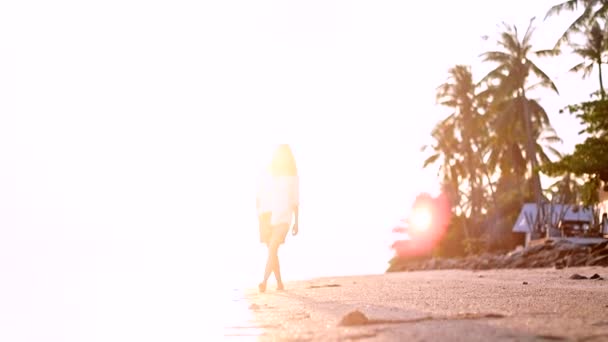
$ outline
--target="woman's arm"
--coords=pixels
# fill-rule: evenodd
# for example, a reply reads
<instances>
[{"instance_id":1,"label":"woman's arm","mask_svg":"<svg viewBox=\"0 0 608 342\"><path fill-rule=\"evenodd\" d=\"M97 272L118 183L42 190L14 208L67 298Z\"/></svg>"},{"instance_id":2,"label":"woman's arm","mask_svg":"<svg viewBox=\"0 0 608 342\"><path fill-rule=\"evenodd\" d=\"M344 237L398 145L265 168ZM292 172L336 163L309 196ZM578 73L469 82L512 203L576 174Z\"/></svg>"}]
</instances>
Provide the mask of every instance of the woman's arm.
<instances>
[{"instance_id":1,"label":"woman's arm","mask_svg":"<svg viewBox=\"0 0 608 342\"><path fill-rule=\"evenodd\" d=\"M298 206L295 206L294 211L295 220L294 223L292 230L292 235L297 235L299 230L299 211Z\"/></svg>"},{"instance_id":2,"label":"woman's arm","mask_svg":"<svg viewBox=\"0 0 608 342\"><path fill-rule=\"evenodd\" d=\"M294 225L292 229L292 233L294 236L298 234L299 226L299 180L296 175L296 177L294 187Z\"/></svg>"}]
</instances>

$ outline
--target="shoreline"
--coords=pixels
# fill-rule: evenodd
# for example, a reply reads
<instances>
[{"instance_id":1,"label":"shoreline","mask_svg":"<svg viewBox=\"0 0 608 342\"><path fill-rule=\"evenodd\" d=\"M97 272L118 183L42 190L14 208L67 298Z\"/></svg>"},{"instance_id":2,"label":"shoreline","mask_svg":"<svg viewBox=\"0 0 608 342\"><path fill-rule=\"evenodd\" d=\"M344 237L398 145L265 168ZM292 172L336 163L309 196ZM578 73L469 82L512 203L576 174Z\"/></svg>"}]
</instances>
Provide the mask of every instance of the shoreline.
<instances>
[{"instance_id":1,"label":"shoreline","mask_svg":"<svg viewBox=\"0 0 608 342\"><path fill-rule=\"evenodd\" d=\"M563 240L548 240L540 244L537 244L527 248L517 249L505 254L482 254L467 256L459 258L437 258L433 257L421 258L403 258L395 257L389 261L388 273L401 271L428 270L432 269L441 270L453 269L476 270L503 269L526 269L554 267L558 269L585 266L595 266L608 267L608 241L592 245L582 245Z\"/></svg>"}]
</instances>

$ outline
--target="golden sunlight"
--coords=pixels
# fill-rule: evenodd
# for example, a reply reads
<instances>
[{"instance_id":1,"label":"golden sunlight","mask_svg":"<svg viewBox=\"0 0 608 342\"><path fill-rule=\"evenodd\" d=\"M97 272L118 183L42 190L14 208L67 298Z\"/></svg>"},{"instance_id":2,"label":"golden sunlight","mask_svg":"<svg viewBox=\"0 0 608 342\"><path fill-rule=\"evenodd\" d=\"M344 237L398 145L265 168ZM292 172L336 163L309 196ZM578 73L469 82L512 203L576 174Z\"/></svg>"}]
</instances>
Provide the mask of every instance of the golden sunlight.
<instances>
[{"instance_id":1,"label":"golden sunlight","mask_svg":"<svg viewBox=\"0 0 608 342\"><path fill-rule=\"evenodd\" d=\"M412 228L419 230L427 230L431 224L432 216L429 208L425 207L419 207L414 209L412 213L411 222Z\"/></svg>"}]
</instances>

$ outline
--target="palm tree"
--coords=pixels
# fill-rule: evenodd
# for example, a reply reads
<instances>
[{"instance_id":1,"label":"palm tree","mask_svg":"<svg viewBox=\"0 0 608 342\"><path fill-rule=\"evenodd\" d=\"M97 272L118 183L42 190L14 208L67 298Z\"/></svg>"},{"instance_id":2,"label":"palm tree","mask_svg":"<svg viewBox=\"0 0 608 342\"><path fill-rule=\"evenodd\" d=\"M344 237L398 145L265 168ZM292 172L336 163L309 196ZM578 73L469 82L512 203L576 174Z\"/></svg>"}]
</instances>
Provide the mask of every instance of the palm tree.
<instances>
[{"instance_id":1,"label":"palm tree","mask_svg":"<svg viewBox=\"0 0 608 342\"><path fill-rule=\"evenodd\" d=\"M526 158L529 163L536 202L540 204L543 200L538 170L537 145L536 140L538 136L535 132L549 125L549 120L541 106L535 101L529 100L526 93L531 74L539 81L537 85L551 89L557 93L559 93L554 83L529 57L553 54L556 51L533 51L531 44L532 35L534 31L532 18L521 40L519 40L517 27L506 24L498 40L499 50L486 52L481 55L483 61L496 64L495 68L486 75L483 80L493 85L491 90L495 93L495 100L493 111L497 116L496 120L504 122L504 125L498 125L494 127L504 127L507 131L498 136L516 136L516 142L525 141ZM517 154L518 144L510 144L513 154ZM522 127L525 134L514 135L521 131Z\"/></svg>"},{"instance_id":2,"label":"palm tree","mask_svg":"<svg viewBox=\"0 0 608 342\"><path fill-rule=\"evenodd\" d=\"M480 169L477 153L479 149L479 135L481 123L477 100L478 85L473 80L473 75L469 66L457 65L449 70L448 80L437 89L437 102L441 105L451 108L455 111L448 117L455 132L459 137L459 145L455 147L461 159L465 173L463 176L467 181L470 188L470 202L471 215L475 216L480 213L484 202L482 196L478 196L482 183L479 171Z\"/></svg>"},{"instance_id":3,"label":"palm tree","mask_svg":"<svg viewBox=\"0 0 608 342\"><path fill-rule=\"evenodd\" d=\"M585 38L585 43L582 45L572 44L573 52L581 57L583 61L573 67L570 71L575 72L583 71L583 78L587 78L592 72L594 67L597 66L598 70L601 100L605 98L605 94L603 82L602 67L606 51L608 50L608 33L606 30L605 25L601 25L599 19L595 21L591 27L584 30Z\"/></svg>"},{"instance_id":4,"label":"palm tree","mask_svg":"<svg viewBox=\"0 0 608 342\"><path fill-rule=\"evenodd\" d=\"M527 170L524 151L527 138L525 134L525 123L521 111L522 106L526 105L531 121L533 142L535 146L536 159L542 163L550 162L550 158L545 150L559 158L560 152L551 145L562 141L552 126L548 114L536 99L523 99L524 104L516 103L521 100L516 98L502 101L489 116L488 127L492 133L491 147L489 152L488 163L492 168L499 167L501 162L505 166L499 169L503 172L514 172L522 177ZM511 155L507 153L515 153L516 155Z\"/></svg>"},{"instance_id":5,"label":"palm tree","mask_svg":"<svg viewBox=\"0 0 608 342\"><path fill-rule=\"evenodd\" d=\"M439 163L439 173L445 183L459 183L464 173L462 166L458 158L458 151L457 149L460 144L455 134L456 130L454 124L453 116L452 115L437 124L433 129L431 135L434 140L434 145L424 145L422 148L423 153L426 149L431 148L433 152L423 163L423 169L433 164Z\"/></svg>"},{"instance_id":6,"label":"palm tree","mask_svg":"<svg viewBox=\"0 0 608 342\"><path fill-rule=\"evenodd\" d=\"M435 143L431 145L424 145L422 148L423 153L426 149L431 148L433 152L423 163L423 169L433 164L439 164L439 176L441 177L442 189L449 194L453 202L462 212L466 211L463 204L463 194L460 190L461 181L465 178L466 171L459 157L458 158L460 142L456 136L455 116L451 115L439 122L433 129L431 134ZM469 236L468 227L465 219L463 229L467 237Z\"/></svg>"},{"instance_id":7,"label":"palm tree","mask_svg":"<svg viewBox=\"0 0 608 342\"><path fill-rule=\"evenodd\" d=\"M583 11L562 35L556 44L557 48L561 43L568 42L572 34L581 31L591 23L595 21L598 18L608 18L608 0L568 0L564 2L553 6L546 14L545 19L552 16L558 15L562 12L565 11L573 12L581 8Z\"/></svg>"},{"instance_id":8,"label":"palm tree","mask_svg":"<svg viewBox=\"0 0 608 342\"><path fill-rule=\"evenodd\" d=\"M578 204L581 198L582 185L582 181L573 174L571 173L566 173L554 183L548 187L548 194L552 196L552 201L562 204L573 205Z\"/></svg>"}]
</instances>

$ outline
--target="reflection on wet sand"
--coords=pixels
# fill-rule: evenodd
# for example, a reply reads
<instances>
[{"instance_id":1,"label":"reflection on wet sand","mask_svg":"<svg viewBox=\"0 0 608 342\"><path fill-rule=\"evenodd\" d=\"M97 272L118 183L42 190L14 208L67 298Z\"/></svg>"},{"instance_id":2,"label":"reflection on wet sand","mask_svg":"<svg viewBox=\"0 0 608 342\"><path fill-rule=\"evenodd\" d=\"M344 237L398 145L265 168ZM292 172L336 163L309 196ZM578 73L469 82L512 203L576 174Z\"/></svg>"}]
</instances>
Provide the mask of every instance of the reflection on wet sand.
<instances>
[{"instance_id":1,"label":"reflection on wet sand","mask_svg":"<svg viewBox=\"0 0 608 342\"><path fill-rule=\"evenodd\" d=\"M222 320L223 334L222 338L225 340L239 340L257 340L263 333L265 329L270 328L265 326L260 326L255 324L255 318L253 312L256 308L250 304L245 295L245 291L241 289L234 289L230 295L229 301L225 303L225 307L222 312L224 316Z\"/></svg>"}]
</instances>

